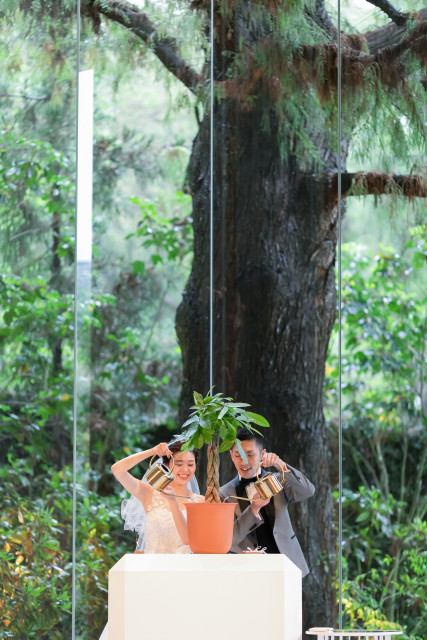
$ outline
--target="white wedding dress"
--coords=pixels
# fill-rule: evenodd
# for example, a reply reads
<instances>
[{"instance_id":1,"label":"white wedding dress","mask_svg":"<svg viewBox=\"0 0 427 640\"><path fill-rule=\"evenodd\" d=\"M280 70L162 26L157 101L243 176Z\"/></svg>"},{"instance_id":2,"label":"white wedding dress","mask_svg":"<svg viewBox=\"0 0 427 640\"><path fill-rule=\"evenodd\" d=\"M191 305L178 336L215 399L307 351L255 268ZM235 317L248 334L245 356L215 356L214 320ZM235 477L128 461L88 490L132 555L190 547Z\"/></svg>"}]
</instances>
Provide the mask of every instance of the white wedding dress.
<instances>
[{"instance_id":1,"label":"white wedding dress","mask_svg":"<svg viewBox=\"0 0 427 640\"><path fill-rule=\"evenodd\" d=\"M145 547L144 552L147 554L157 554L161 553L170 554L174 554L191 553L190 547L182 542L175 525L173 517L166 499L158 492L154 490L151 504L146 510L145 535ZM192 502L204 502L204 497L196 494L191 494ZM182 503L181 508L184 515L186 518L186 509Z\"/></svg>"}]
</instances>

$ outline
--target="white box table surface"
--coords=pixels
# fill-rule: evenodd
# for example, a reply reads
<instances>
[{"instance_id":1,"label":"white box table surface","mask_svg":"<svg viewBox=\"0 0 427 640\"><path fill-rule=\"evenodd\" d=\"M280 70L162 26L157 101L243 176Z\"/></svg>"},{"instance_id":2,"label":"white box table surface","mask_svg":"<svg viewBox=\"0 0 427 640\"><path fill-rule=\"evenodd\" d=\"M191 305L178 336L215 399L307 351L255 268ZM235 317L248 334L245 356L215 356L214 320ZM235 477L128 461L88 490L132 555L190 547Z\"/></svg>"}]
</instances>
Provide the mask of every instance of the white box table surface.
<instances>
[{"instance_id":1,"label":"white box table surface","mask_svg":"<svg viewBox=\"0 0 427 640\"><path fill-rule=\"evenodd\" d=\"M286 556L277 554L247 554L126 554L109 571L108 640L193 640L258 640L269 637L279 640L302 640L301 572Z\"/></svg>"}]
</instances>

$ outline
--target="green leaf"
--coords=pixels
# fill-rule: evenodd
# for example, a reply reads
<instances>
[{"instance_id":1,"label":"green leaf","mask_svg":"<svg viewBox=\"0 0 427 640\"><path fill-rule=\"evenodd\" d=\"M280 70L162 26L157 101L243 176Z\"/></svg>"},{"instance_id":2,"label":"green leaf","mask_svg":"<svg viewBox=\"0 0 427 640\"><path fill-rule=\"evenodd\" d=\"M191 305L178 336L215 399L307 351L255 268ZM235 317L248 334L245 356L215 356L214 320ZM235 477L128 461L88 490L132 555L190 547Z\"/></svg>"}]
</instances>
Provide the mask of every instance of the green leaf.
<instances>
[{"instance_id":1,"label":"green leaf","mask_svg":"<svg viewBox=\"0 0 427 640\"><path fill-rule=\"evenodd\" d=\"M196 423L194 424L188 428L186 432L184 432L183 436L185 439L185 441L187 441L191 439L194 434L195 434L199 427L198 423Z\"/></svg>"},{"instance_id":2,"label":"green leaf","mask_svg":"<svg viewBox=\"0 0 427 640\"><path fill-rule=\"evenodd\" d=\"M227 408L225 405L221 410L218 416L218 420L221 420L225 414L226 414L228 409Z\"/></svg>"},{"instance_id":3,"label":"green leaf","mask_svg":"<svg viewBox=\"0 0 427 640\"><path fill-rule=\"evenodd\" d=\"M236 438L237 430L237 425L227 420L224 420L225 423L227 427L227 434L226 439L232 438L233 440Z\"/></svg>"},{"instance_id":4,"label":"green leaf","mask_svg":"<svg viewBox=\"0 0 427 640\"><path fill-rule=\"evenodd\" d=\"M210 429L209 430L205 430L203 434L204 442L204 443L209 444L212 438L214 431Z\"/></svg>"},{"instance_id":5,"label":"green leaf","mask_svg":"<svg viewBox=\"0 0 427 640\"><path fill-rule=\"evenodd\" d=\"M245 452L243 448L242 447L240 440L236 439L235 442L237 446L237 448L241 456L245 463L246 465L248 462L247 457Z\"/></svg>"},{"instance_id":6,"label":"green leaf","mask_svg":"<svg viewBox=\"0 0 427 640\"><path fill-rule=\"evenodd\" d=\"M143 275L145 271L145 262L141 261L138 260L131 263L132 265L133 271L135 275Z\"/></svg>"},{"instance_id":7,"label":"green leaf","mask_svg":"<svg viewBox=\"0 0 427 640\"><path fill-rule=\"evenodd\" d=\"M251 425L250 426L249 423L247 428L252 432L254 432L256 433L262 437L263 437L263 434Z\"/></svg>"},{"instance_id":8,"label":"green leaf","mask_svg":"<svg viewBox=\"0 0 427 640\"><path fill-rule=\"evenodd\" d=\"M366 511L362 511L356 519L356 522L360 523L361 522L365 521L370 517L370 513Z\"/></svg>"},{"instance_id":9,"label":"green leaf","mask_svg":"<svg viewBox=\"0 0 427 640\"><path fill-rule=\"evenodd\" d=\"M222 440L225 440L227 435L227 429L225 425L223 424L222 424L219 431L220 436Z\"/></svg>"},{"instance_id":10,"label":"green leaf","mask_svg":"<svg viewBox=\"0 0 427 640\"><path fill-rule=\"evenodd\" d=\"M270 427L269 422L262 416L258 414L252 412L246 411L246 415L249 420L260 426L265 427Z\"/></svg>"},{"instance_id":11,"label":"green leaf","mask_svg":"<svg viewBox=\"0 0 427 640\"><path fill-rule=\"evenodd\" d=\"M222 453L230 449L234 444L235 440L233 439L234 440L225 439L221 444L219 448L219 452Z\"/></svg>"},{"instance_id":12,"label":"green leaf","mask_svg":"<svg viewBox=\"0 0 427 640\"><path fill-rule=\"evenodd\" d=\"M194 402L196 406L196 408L203 407L204 405L203 400L203 396L197 392L195 390L193 393Z\"/></svg>"},{"instance_id":13,"label":"green leaf","mask_svg":"<svg viewBox=\"0 0 427 640\"><path fill-rule=\"evenodd\" d=\"M157 254L155 254L151 256L151 260L152 262L155 266L163 262L163 260L161 256Z\"/></svg>"},{"instance_id":14,"label":"green leaf","mask_svg":"<svg viewBox=\"0 0 427 640\"><path fill-rule=\"evenodd\" d=\"M190 418L182 425L182 429L183 429L189 425L197 421L198 421L198 417L199 416L195 415L194 416Z\"/></svg>"},{"instance_id":15,"label":"green leaf","mask_svg":"<svg viewBox=\"0 0 427 640\"><path fill-rule=\"evenodd\" d=\"M237 408L242 407L246 407L251 406L251 405L247 403L243 403L229 402L228 405L228 407Z\"/></svg>"}]
</instances>

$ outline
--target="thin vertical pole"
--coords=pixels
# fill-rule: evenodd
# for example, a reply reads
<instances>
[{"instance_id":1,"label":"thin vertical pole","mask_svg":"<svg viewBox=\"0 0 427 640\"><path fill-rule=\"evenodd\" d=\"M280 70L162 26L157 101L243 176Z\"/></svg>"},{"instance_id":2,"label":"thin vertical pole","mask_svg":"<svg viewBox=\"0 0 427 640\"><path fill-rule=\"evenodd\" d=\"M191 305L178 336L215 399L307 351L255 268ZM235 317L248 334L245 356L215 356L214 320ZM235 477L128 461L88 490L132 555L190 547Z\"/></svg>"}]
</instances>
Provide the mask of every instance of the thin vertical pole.
<instances>
[{"instance_id":1,"label":"thin vertical pole","mask_svg":"<svg viewBox=\"0 0 427 640\"><path fill-rule=\"evenodd\" d=\"M338 24L337 50L338 60L337 98L338 112L338 151L337 155L338 169L338 322L339 326L338 337L339 386L338 391L338 401L339 413L338 420L339 494L339 507L338 511L339 515L338 551L339 563L339 628L342 629L343 623L342 619L343 615L343 559L342 555L343 533L342 529L343 525L342 512L343 480L343 470L342 457L343 453L342 412L342 292L341 288L342 278L341 256L342 236L342 209L341 154L341 114L342 106L341 102L342 94L342 71L341 48L341 0L338 0L338 14L337 18Z\"/></svg>"},{"instance_id":2,"label":"thin vertical pole","mask_svg":"<svg viewBox=\"0 0 427 640\"><path fill-rule=\"evenodd\" d=\"M77 308L78 282L77 245L75 248L74 283L74 369L73 392L73 470L72 513L72 640L75 640L76 634L76 544L77 510L76 508L77 496L76 488L77 484L77 318L78 306ZM76 144L76 182L75 205L75 236L77 239L77 209L78 187L78 121L79 87L80 55L80 0L76 0L77 19L76 40L76 126L75 134Z\"/></svg>"},{"instance_id":3,"label":"thin vertical pole","mask_svg":"<svg viewBox=\"0 0 427 640\"><path fill-rule=\"evenodd\" d=\"M209 250L210 262L209 289L209 388L212 389L213 385L213 300L214 286L213 249L214 245L213 241L214 223L214 194L213 190L214 182L213 178L214 172L214 150L213 146L214 142L214 0L211 0L210 48L210 246Z\"/></svg>"}]
</instances>

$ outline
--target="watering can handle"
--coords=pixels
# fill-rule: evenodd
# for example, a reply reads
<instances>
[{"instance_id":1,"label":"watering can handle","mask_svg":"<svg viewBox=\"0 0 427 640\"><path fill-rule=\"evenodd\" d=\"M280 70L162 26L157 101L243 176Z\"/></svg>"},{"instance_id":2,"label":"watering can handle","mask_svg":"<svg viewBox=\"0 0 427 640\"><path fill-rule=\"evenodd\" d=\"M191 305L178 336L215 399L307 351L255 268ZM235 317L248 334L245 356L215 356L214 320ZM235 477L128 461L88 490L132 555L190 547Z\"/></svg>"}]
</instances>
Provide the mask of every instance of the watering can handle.
<instances>
[{"instance_id":1,"label":"watering can handle","mask_svg":"<svg viewBox=\"0 0 427 640\"><path fill-rule=\"evenodd\" d=\"M154 459L154 458L159 457L155 455L150 459L149 466L149 470L151 467L152 463ZM171 456L172 464L172 468L170 470L172 473L174 466L174 458L172 454Z\"/></svg>"},{"instance_id":2,"label":"watering can handle","mask_svg":"<svg viewBox=\"0 0 427 640\"><path fill-rule=\"evenodd\" d=\"M283 466L281 466L282 476L281 481L282 486L284 482L285 471L285 467ZM259 475L260 470L262 465L260 464L257 471L257 481L259 481L260 480Z\"/></svg>"}]
</instances>

